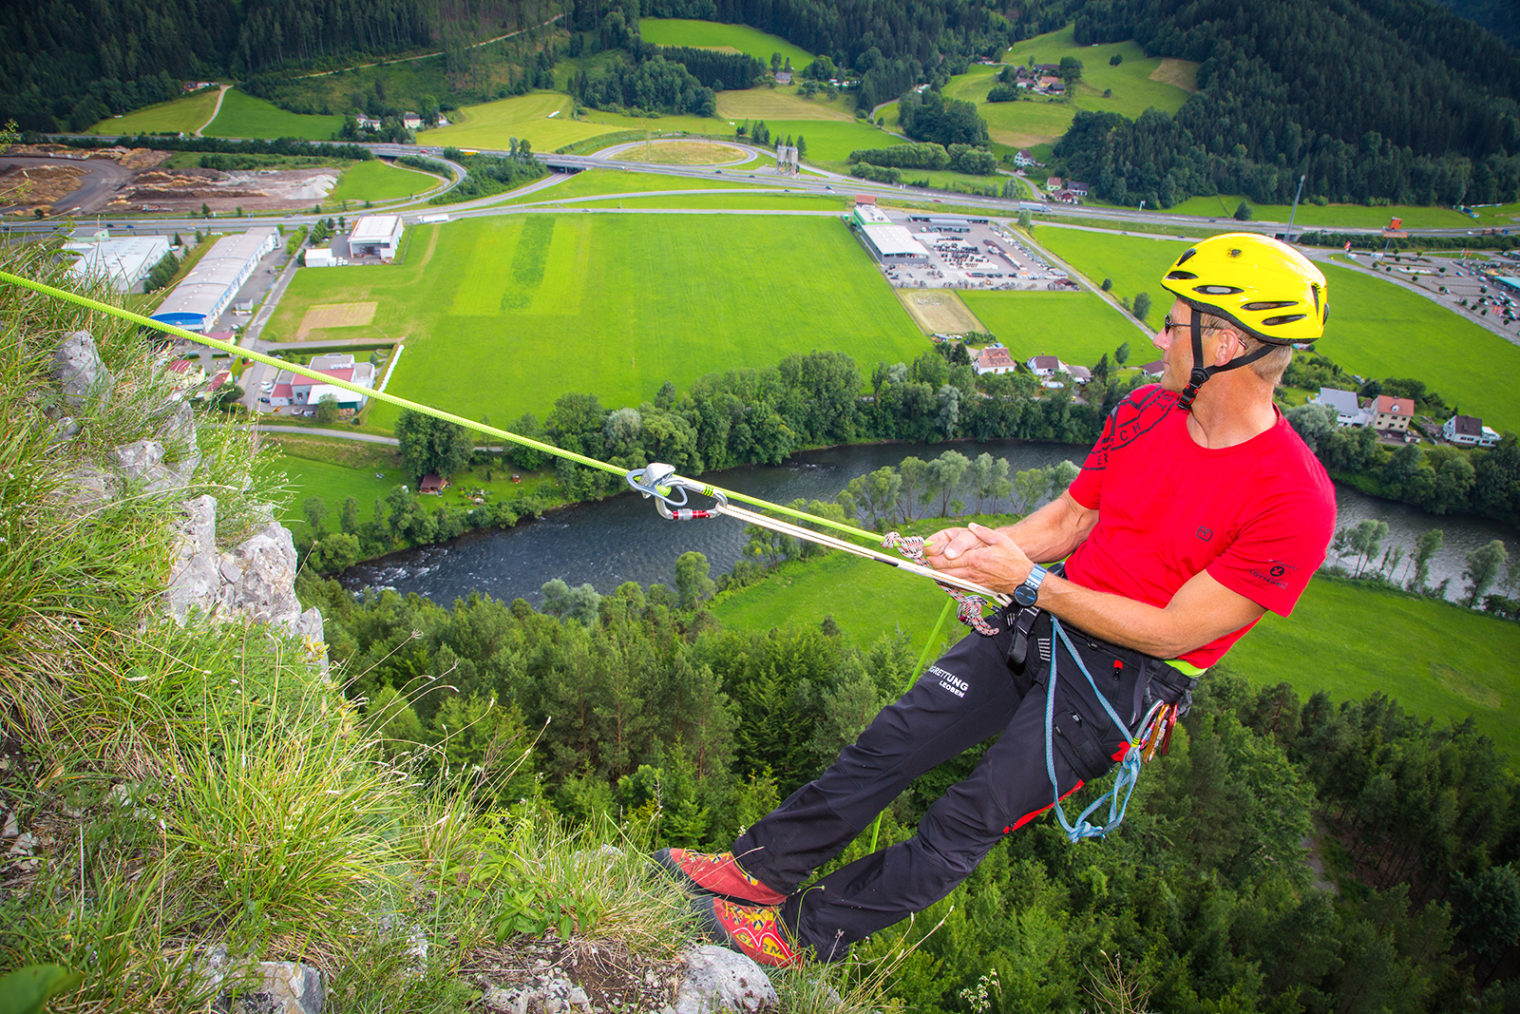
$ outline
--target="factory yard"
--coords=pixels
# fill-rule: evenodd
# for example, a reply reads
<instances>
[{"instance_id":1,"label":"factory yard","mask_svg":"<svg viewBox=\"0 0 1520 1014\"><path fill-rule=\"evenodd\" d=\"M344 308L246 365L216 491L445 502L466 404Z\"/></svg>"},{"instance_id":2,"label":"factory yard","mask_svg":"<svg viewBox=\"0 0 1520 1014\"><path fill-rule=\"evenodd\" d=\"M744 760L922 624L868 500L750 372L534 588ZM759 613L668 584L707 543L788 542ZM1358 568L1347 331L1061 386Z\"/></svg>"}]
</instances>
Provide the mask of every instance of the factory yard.
<instances>
[{"instance_id":1,"label":"factory yard","mask_svg":"<svg viewBox=\"0 0 1520 1014\"><path fill-rule=\"evenodd\" d=\"M322 201L337 183L342 170L326 167L280 170L224 171L200 168L167 169L161 165L172 153L140 149L108 148L85 153L74 149L66 156L57 145L17 146L0 156L0 214L83 215L101 213L145 213L200 214L204 208L214 213L304 209Z\"/></svg>"}]
</instances>

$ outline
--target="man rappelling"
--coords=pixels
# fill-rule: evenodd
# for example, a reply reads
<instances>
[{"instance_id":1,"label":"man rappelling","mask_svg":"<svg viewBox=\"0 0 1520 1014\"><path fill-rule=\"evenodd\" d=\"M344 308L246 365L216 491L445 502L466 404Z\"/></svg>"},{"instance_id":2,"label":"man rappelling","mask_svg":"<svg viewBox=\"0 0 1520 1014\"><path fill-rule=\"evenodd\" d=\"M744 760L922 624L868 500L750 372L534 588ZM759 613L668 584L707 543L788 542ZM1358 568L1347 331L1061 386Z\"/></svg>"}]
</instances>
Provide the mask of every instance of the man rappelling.
<instances>
[{"instance_id":1,"label":"man rappelling","mask_svg":"<svg viewBox=\"0 0 1520 1014\"><path fill-rule=\"evenodd\" d=\"M1059 498L1015 524L996 530L977 525L943 529L926 542L926 561L938 574L1014 596L993 625L968 635L925 671L901 699L884 709L831 767L742 834L727 853L663 850L656 858L687 887L709 936L769 966L841 959L856 942L935 903L969 875L1000 838L1054 806L1073 839L1103 833L1082 817L1068 823L1059 801L1120 763L1138 766L1141 748L1167 734L1199 677L1269 610L1286 617L1325 555L1336 521L1333 490L1325 471L1273 404L1272 393L1297 345L1321 337L1326 317L1326 278L1306 257L1283 243L1247 233L1205 239L1181 255L1161 281L1177 298L1153 342L1165 357L1161 382L1136 390L1113 411L1076 480ZM930 768L996 736L971 775L931 804L913 836L809 883L812 872L838 855L900 793Z\"/></svg>"}]
</instances>

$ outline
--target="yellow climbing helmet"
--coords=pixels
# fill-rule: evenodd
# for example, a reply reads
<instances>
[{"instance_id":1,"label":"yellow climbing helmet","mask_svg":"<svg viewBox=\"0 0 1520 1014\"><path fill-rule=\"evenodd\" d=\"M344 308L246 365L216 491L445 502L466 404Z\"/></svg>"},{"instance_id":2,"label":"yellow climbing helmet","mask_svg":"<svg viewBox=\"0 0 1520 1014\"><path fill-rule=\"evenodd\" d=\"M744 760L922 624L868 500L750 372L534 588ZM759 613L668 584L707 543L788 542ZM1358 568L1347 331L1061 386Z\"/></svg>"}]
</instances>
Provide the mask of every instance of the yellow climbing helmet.
<instances>
[{"instance_id":1,"label":"yellow climbing helmet","mask_svg":"<svg viewBox=\"0 0 1520 1014\"><path fill-rule=\"evenodd\" d=\"M1277 240L1251 233L1229 233L1205 239L1181 254L1164 276L1161 285L1195 308L1228 319L1258 339L1271 344L1309 343L1322 336L1327 315L1327 282L1322 272L1300 252Z\"/></svg>"}]
</instances>

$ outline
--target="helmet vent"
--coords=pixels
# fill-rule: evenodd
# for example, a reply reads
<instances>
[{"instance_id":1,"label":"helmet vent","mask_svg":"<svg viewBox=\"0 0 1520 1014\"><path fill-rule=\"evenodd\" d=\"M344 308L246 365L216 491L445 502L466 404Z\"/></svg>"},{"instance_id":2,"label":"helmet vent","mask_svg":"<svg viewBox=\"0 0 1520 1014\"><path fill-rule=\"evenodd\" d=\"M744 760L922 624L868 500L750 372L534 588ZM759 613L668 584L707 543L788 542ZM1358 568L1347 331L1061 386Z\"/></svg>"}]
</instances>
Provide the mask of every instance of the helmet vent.
<instances>
[{"instance_id":1,"label":"helmet vent","mask_svg":"<svg viewBox=\"0 0 1520 1014\"><path fill-rule=\"evenodd\" d=\"M1197 248L1191 248L1179 257L1176 263L1176 266L1180 266L1195 255L1197 252Z\"/></svg>"},{"instance_id":2,"label":"helmet vent","mask_svg":"<svg viewBox=\"0 0 1520 1014\"><path fill-rule=\"evenodd\" d=\"M1201 294L1212 295L1233 295L1242 293L1244 290L1238 287L1222 285L1203 285L1195 288L1195 291Z\"/></svg>"},{"instance_id":3,"label":"helmet vent","mask_svg":"<svg viewBox=\"0 0 1520 1014\"><path fill-rule=\"evenodd\" d=\"M1256 312L1280 309L1297 305L1296 301L1259 301L1248 303L1242 305L1242 309L1249 311Z\"/></svg>"},{"instance_id":4,"label":"helmet vent","mask_svg":"<svg viewBox=\"0 0 1520 1014\"><path fill-rule=\"evenodd\" d=\"M1195 280L1199 277L1195 273L1179 270L1174 270L1165 277L1169 280Z\"/></svg>"},{"instance_id":5,"label":"helmet vent","mask_svg":"<svg viewBox=\"0 0 1520 1014\"><path fill-rule=\"evenodd\" d=\"M1290 314L1277 316L1264 319L1261 323L1266 326L1278 326L1297 322L1305 319L1306 315L1302 314Z\"/></svg>"}]
</instances>

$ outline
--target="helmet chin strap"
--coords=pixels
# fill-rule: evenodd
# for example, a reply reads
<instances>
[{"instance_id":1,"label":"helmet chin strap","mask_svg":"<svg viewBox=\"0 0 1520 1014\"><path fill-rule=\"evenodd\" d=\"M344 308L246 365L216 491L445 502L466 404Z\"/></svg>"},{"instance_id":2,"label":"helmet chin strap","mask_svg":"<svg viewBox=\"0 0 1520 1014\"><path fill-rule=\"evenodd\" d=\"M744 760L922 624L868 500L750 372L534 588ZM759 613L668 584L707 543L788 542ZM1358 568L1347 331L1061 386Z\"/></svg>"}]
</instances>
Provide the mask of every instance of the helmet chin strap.
<instances>
[{"instance_id":1,"label":"helmet chin strap","mask_svg":"<svg viewBox=\"0 0 1520 1014\"><path fill-rule=\"evenodd\" d=\"M1202 385L1216 374L1245 366L1269 354L1275 346L1264 342L1259 348L1219 366L1203 366L1203 347L1202 340L1203 328L1200 321L1201 314L1197 307L1192 307L1193 312L1190 321L1190 332L1193 363L1187 385L1180 394L1178 404L1184 411L1190 411Z\"/></svg>"}]
</instances>

